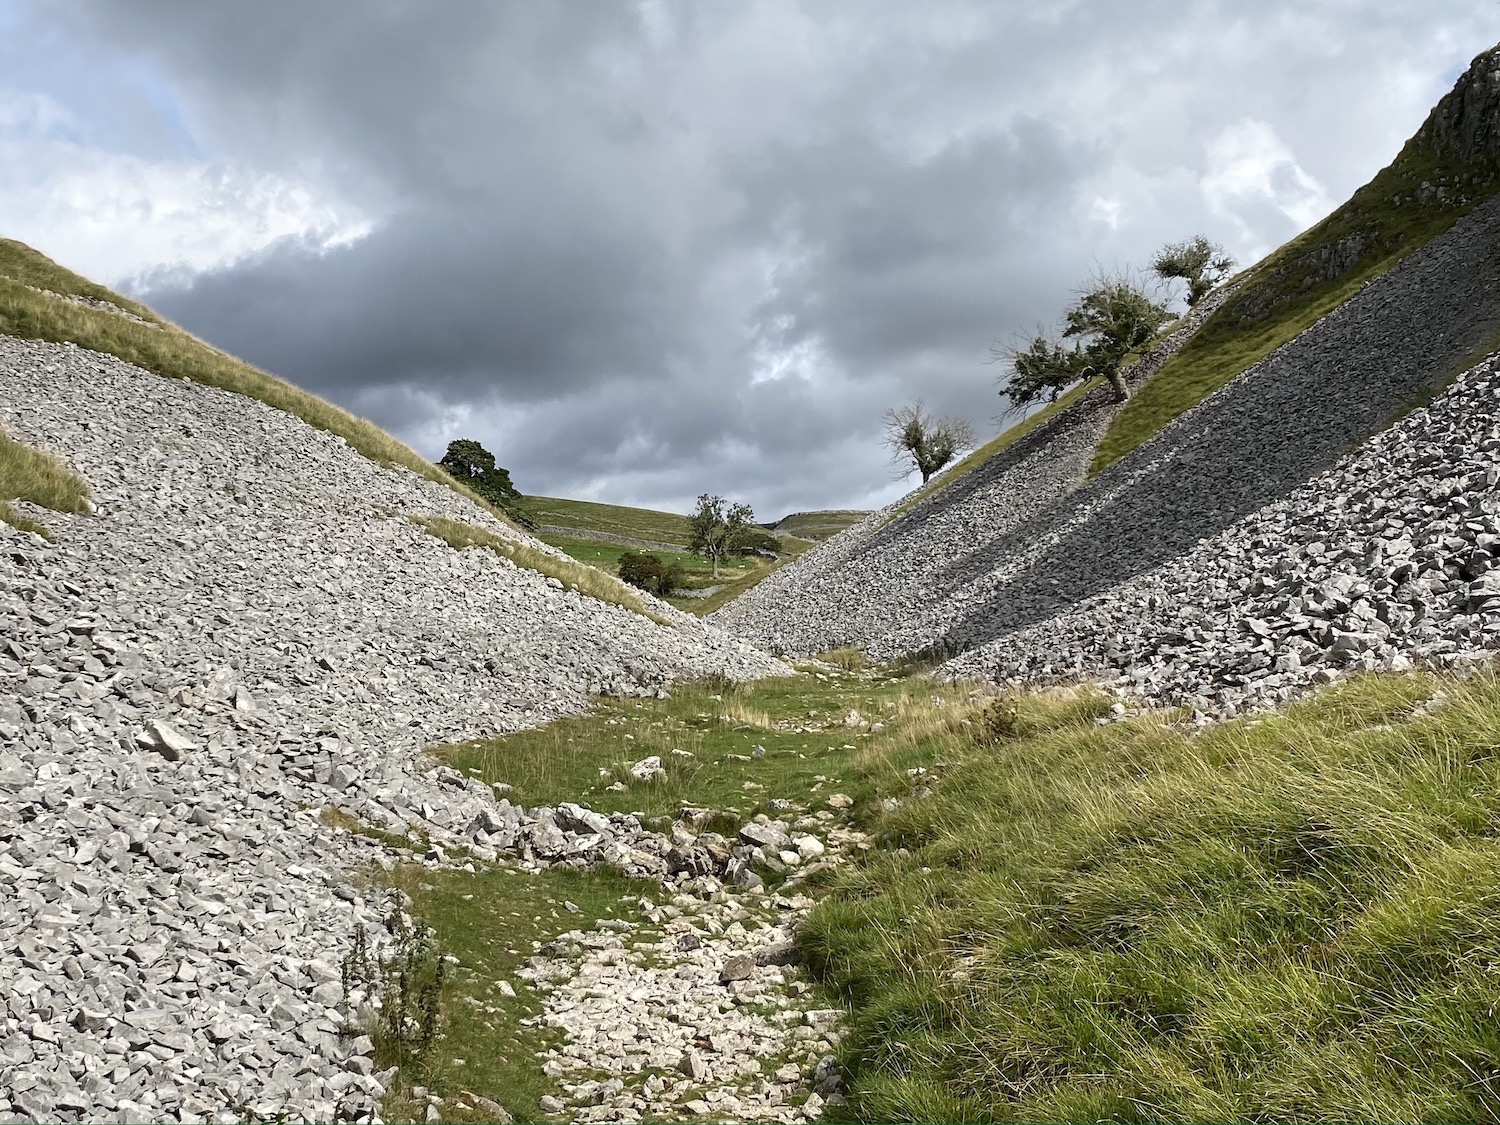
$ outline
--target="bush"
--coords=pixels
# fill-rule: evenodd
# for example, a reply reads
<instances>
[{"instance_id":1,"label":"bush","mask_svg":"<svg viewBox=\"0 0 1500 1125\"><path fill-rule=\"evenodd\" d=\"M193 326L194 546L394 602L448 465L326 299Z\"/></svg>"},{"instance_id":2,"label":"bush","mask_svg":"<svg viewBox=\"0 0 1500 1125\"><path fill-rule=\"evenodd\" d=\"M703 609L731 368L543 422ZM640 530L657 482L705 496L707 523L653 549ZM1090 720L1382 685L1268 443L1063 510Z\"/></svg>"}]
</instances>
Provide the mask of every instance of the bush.
<instances>
[{"instance_id":1,"label":"bush","mask_svg":"<svg viewBox=\"0 0 1500 1125\"><path fill-rule=\"evenodd\" d=\"M735 552L742 555L767 554L778 556L782 553L782 544L779 538L768 531L758 528L753 528L744 532L737 542Z\"/></svg>"},{"instance_id":2,"label":"bush","mask_svg":"<svg viewBox=\"0 0 1500 1125\"><path fill-rule=\"evenodd\" d=\"M624 582L660 596L666 596L682 584L685 574L680 566L664 563L657 555L627 550L621 557L618 570L619 576Z\"/></svg>"}]
</instances>

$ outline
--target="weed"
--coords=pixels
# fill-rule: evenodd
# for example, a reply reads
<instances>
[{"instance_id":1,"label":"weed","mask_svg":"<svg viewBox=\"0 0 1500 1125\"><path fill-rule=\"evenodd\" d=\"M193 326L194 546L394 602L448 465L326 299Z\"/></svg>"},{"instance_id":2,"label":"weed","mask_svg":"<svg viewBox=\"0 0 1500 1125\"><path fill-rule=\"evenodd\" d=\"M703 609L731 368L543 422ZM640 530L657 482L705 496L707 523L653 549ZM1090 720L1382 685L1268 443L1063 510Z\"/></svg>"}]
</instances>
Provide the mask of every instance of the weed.
<instances>
[{"instance_id":1,"label":"weed","mask_svg":"<svg viewBox=\"0 0 1500 1125\"><path fill-rule=\"evenodd\" d=\"M369 1029L375 1042L377 1057L383 1064L407 1068L421 1061L438 1034L446 961L432 928L409 920L398 903L392 906L385 925L392 938L387 952L380 953L371 949L362 925L354 925L350 949L341 962L341 978L345 994L352 1003L371 1002L378 1012L375 1028Z\"/></svg>"}]
</instances>

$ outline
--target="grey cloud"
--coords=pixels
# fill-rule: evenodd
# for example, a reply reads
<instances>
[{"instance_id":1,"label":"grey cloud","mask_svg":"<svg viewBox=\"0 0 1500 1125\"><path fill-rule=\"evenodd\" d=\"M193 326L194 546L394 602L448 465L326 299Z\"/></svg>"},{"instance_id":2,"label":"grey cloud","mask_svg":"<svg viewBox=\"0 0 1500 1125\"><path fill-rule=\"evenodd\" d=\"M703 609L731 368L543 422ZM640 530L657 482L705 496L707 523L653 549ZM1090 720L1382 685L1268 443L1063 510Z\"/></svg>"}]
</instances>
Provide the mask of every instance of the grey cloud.
<instances>
[{"instance_id":1,"label":"grey cloud","mask_svg":"<svg viewBox=\"0 0 1500 1125\"><path fill-rule=\"evenodd\" d=\"M1254 200L1216 217L1197 188L1209 139L1246 116L1268 121L1338 201L1383 164L1426 109L1412 98L1411 124L1384 120L1391 97L1351 98L1405 68L1417 76L1465 61L1500 33L1495 17L1462 3L1266 4L1251 19L1240 5L906 2L561 4L537 2L179 4L31 4L33 24L72 44L147 67L176 92L185 126L211 152L304 178L379 220L363 242L321 254L290 243L211 275L146 278L155 306L221 345L374 418L435 457L450 436L487 439L525 490L681 505L705 489L749 497L763 514L894 498L879 434L884 408L917 398L986 426L1000 409L988 345L1054 318L1084 272L1142 261L1160 242L1196 231L1270 245L1293 233L1284 214ZM1088 216L1093 194L1118 198L1118 226Z\"/></svg>"}]
</instances>

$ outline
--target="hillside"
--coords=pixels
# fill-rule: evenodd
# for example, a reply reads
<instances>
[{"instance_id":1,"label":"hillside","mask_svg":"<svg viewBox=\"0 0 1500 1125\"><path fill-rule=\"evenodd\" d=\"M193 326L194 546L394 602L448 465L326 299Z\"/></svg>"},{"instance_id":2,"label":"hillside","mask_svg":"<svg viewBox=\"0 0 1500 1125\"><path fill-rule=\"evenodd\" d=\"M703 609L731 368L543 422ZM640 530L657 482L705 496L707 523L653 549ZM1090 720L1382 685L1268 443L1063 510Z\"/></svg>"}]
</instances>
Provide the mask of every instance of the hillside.
<instances>
[{"instance_id":1,"label":"hillside","mask_svg":"<svg viewBox=\"0 0 1500 1125\"><path fill-rule=\"evenodd\" d=\"M795 513L791 561L746 561L704 607L764 579L705 622L605 573L632 544L681 560L682 515L533 496L540 537L522 532L377 428L247 365L16 242L0 242L0 1063L0 1120L749 1122L1500 1120L1500 757L1500 198L1482 199L1500 138L1500 48L1479 58L1398 159L1342 209L1173 324L1130 368L1131 407L1086 384L885 511Z\"/></svg>"},{"instance_id":2,"label":"hillside","mask_svg":"<svg viewBox=\"0 0 1500 1125\"><path fill-rule=\"evenodd\" d=\"M882 660L921 650L950 655L994 642L1010 631L1045 621L1076 603L1153 569L1332 467L1341 454L1422 401L1500 342L1500 289L1493 284L1500 258L1500 206L1492 201L1473 209L1442 232L1360 285L1352 296L1101 472L1089 475L1110 432L1165 379L1174 380L1201 340L1264 286L1257 281L1287 260L1285 250L1254 269L1203 318L1183 326L1132 373L1139 389L1122 412L1101 389L1087 393L954 482L876 515L820 547L713 616L716 621L778 652L809 653L853 645ZM1500 104L1494 52L1488 52L1442 102L1404 152L1407 157L1452 131L1444 122L1490 120ZM1448 146L1472 171L1474 182L1489 186L1490 150ZM1354 211L1368 212L1366 188L1318 229L1334 229Z\"/></svg>"},{"instance_id":3,"label":"hillside","mask_svg":"<svg viewBox=\"0 0 1500 1125\"><path fill-rule=\"evenodd\" d=\"M190 380L167 378L92 350L0 335L0 426L17 444L50 454L87 484L87 514L65 514L16 499L13 514L47 527L51 540L0 523L0 864L13 888L0 911L0 943L24 959L6 962L7 996L28 996L28 1044L86 1055L105 1028L158 1054L105 1085L82 1090L68 1077L23 1085L14 1040L0 1051L0 1111L40 1119L73 1116L188 1117L246 1103L254 1114L328 1118L336 1102L361 1116L382 1092L367 1061L355 1071L330 1015L350 931L383 926L383 896L350 879L382 850L336 825L350 823L431 848L479 848L472 826L513 816L490 788L433 768L424 746L534 726L587 708L592 695L651 696L682 676L764 677L785 667L649 597L628 608L569 587L574 565L444 485L362 455L343 438L249 397ZM495 549L453 549L453 527ZM130 965L128 976L107 977L110 963Z\"/></svg>"}]
</instances>

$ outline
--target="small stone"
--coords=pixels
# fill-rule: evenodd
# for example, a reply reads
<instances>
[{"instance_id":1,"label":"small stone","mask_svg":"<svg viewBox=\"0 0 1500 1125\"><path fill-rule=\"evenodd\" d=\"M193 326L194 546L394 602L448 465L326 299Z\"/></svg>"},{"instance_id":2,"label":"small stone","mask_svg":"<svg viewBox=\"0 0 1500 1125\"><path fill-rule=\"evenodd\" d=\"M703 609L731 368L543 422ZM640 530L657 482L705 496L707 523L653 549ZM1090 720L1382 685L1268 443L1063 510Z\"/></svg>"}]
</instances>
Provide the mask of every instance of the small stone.
<instances>
[{"instance_id":1,"label":"small stone","mask_svg":"<svg viewBox=\"0 0 1500 1125\"><path fill-rule=\"evenodd\" d=\"M738 953L730 956L724 963L720 970L719 979L720 983L728 983L748 979L753 973L757 961L753 954L745 953Z\"/></svg>"},{"instance_id":2,"label":"small stone","mask_svg":"<svg viewBox=\"0 0 1500 1125\"><path fill-rule=\"evenodd\" d=\"M545 1095L538 1099L538 1107L542 1112L552 1114L559 1114L565 1111L565 1104L559 1099L552 1095Z\"/></svg>"}]
</instances>

